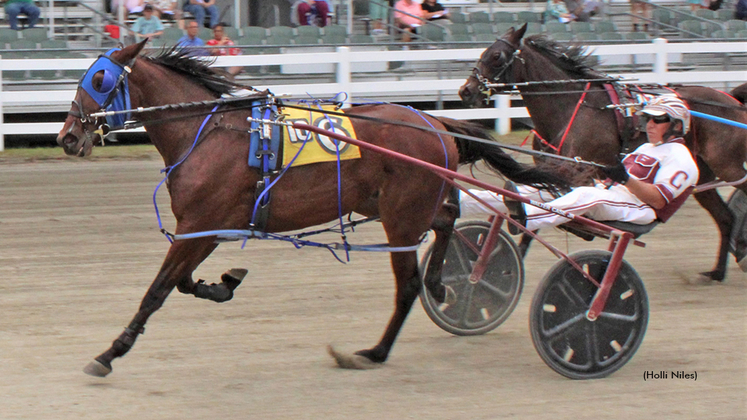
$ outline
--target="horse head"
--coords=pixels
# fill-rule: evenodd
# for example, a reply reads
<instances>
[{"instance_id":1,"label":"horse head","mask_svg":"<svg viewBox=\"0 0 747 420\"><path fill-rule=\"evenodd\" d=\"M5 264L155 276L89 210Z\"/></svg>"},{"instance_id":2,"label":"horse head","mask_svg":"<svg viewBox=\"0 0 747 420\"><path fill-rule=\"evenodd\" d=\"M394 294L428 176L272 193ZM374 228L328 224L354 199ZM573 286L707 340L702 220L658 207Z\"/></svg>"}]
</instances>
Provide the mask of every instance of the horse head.
<instances>
[{"instance_id":1,"label":"horse head","mask_svg":"<svg viewBox=\"0 0 747 420\"><path fill-rule=\"evenodd\" d=\"M488 85L492 83L510 83L511 71L516 52L520 50L520 44L528 25L524 24L518 29L511 28L493 44L483 52L467 81L460 89L459 94L465 106L472 107L488 107L489 97L493 94L492 90Z\"/></svg>"},{"instance_id":2,"label":"horse head","mask_svg":"<svg viewBox=\"0 0 747 420\"><path fill-rule=\"evenodd\" d=\"M57 137L57 142L68 155L85 156L90 155L95 142L103 139L109 128L116 128L124 122L125 118L121 115L106 118L90 116L94 113L106 110L122 110L131 108L127 76L131 72L139 53L144 47L147 40L138 44L134 44L123 49L113 49L102 55L92 64L80 80L74 101L63 126Z\"/></svg>"}]
</instances>

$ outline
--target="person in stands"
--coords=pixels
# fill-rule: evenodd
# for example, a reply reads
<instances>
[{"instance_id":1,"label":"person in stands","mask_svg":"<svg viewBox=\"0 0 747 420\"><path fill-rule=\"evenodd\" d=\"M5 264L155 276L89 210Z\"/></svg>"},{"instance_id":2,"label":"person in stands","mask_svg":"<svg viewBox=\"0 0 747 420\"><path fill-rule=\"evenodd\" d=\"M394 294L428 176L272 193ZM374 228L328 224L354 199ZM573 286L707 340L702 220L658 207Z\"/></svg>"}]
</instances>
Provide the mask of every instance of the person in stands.
<instances>
[{"instance_id":1,"label":"person in stands","mask_svg":"<svg viewBox=\"0 0 747 420\"><path fill-rule=\"evenodd\" d=\"M215 0L188 0L183 7L183 10L191 14L199 25L203 25L206 14L209 15L209 27L212 28L219 23L220 16L219 15L219 11L215 4Z\"/></svg>"},{"instance_id":2,"label":"person in stands","mask_svg":"<svg viewBox=\"0 0 747 420\"><path fill-rule=\"evenodd\" d=\"M402 42L410 42L413 34L417 28L423 24L423 11L420 4L417 3L412 0L400 0L395 3L394 8L396 10L394 14L395 22L398 28L402 30Z\"/></svg>"},{"instance_id":3,"label":"person in stands","mask_svg":"<svg viewBox=\"0 0 747 420\"><path fill-rule=\"evenodd\" d=\"M423 13L423 18L430 21L445 19L449 19L449 11L442 5L435 0L424 0L421 6Z\"/></svg>"},{"instance_id":4,"label":"person in stands","mask_svg":"<svg viewBox=\"0 0 747 420\"><path fill-rule=\"evenodd\" d=\"M329 21L329 6L325 0L302 0L297 3L297 14L298 24L304 26L310 25L313 26L324 27L328 25Z\"/></svg>"},{"instance_id":5,"label":"person in stands","mask_svg":"<svg viewBox=\"0 0 747 420\"><path fill-rule=\"evenodd\" d=\"M164 27L159 18L154 15L153 6L149 4L145 4L143 11L143 16L140 17L132 24L131 31L138 39L143 38L154 38L163 34Z\"/></svg>"},{"instance_id":6,"label":"person in stands","mask_svg":"<svg viewBox=\"0 0 747 420\"><path fill-rule=\"evenodd\" d=\"M18 15L21 14L27 17L27 28L33 28L38 21L40 14L40 9L35 5L33 0L7 0L4 7L5 12L10 28L14 30L18 30Z\"/></svg>"},{"instance_id":7,"label":"person in stands","mask_svg":"<svg viewBox=\"0 0 747 420\"><path fill-rule=\"evenodd\" d=\"M205 42L197 36L199 32L200 25L197 21L191 20L187 25L187 34L178 40L177 45L190 50L188 55L197 56L204 56L211 55L203 48L199 48L205 46Z\"/></svg>"},{"instance_id":8,"label":"person in stands","mask_svg":"<svg viewBox=\"0 0 747 420\"><path fill-rule=\"evenodd\" d=\"M234 43L225 33L224 27L222 24L218 24L213 28L214 38L208 41L206 45L213 48L210 49L210 54L213 56L239 55L241 51L239 48L230 48L236 45ZM237 74L242 70L242 67L238 66L234 67L230 67L226 69L228 73L235 76Z\"/></svg>"}]
</instances>

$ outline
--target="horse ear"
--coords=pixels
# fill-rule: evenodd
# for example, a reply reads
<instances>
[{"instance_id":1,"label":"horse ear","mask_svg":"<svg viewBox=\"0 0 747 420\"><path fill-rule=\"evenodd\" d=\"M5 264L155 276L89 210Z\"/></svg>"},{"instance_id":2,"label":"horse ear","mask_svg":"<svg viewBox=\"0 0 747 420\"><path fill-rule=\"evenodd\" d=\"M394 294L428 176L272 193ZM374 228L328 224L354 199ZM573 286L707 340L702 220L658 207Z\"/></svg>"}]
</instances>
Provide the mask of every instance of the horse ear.
<instances>
[{"instance_id":1,"label":"horse ear","mask_svg":"<svg viewBox=\"0 0 747 420\"><path fill-rule=\"evenodd\" d=\"M119 53L117 58L120 62L125 63L129 62L134 58L138 56L138 55L143 49L149 40L147 38L139 43L131 45L122 49Z\"/></svg>"},{"instance_id":2,"label":"horse ear","mask_svg":"<svg viewBox=\"0 0 747 420\"><path fill-rule=\"evenodd\" d=\"M521 40L525 34L527 29L527 23L524 23L522 26L515 30L512 27L508 33L506 34L509 36L509 40L515 45L519 45Z\"/></svg>"}]
</instances>

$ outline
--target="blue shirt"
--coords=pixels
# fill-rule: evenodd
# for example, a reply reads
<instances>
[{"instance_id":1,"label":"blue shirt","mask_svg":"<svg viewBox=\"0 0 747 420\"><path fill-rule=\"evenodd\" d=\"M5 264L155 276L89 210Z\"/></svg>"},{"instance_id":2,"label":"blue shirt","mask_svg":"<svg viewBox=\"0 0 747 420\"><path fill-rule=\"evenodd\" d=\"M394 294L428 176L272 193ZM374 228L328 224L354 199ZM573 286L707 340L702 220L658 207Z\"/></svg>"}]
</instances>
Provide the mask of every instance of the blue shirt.
<instances>
[{"instance_id":1,"label":"blue shirt","mask_svg":"<svg viewBox=\"0 0 747 420\"><path fill-rule=\"evenodd\" d=\"M178 40L177 45L181 47L188 47L190 51L189 55L196 56L205 56L209 55L208 51L197 47L205 46L205 42L201 39L197 37L191 39L187 34Z\"/></svg>"},{"instance_id":2,"label":"blue shirt","mask_svg":"<svg viewBox=\"0 0 747 420\"><path fill-rule=\"evenodd\" d=\"M151 18L147 19L141 16L134 23L132 27L132 31L139 34L143 35L150 34L161 31L165 28L159 18L155 16L151 16Z\"/></svg>"}]
</instances>

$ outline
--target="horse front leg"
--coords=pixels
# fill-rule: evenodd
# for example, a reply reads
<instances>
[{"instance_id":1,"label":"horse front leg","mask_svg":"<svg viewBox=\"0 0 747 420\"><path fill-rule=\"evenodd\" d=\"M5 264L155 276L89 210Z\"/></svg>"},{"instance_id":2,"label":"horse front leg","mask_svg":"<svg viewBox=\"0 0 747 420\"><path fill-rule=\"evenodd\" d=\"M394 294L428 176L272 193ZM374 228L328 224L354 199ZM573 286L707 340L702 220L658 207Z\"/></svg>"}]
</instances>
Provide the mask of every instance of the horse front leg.
<instances>
[{"instance_id":1,"label":"horse front leg","mask_svg":"<svg viewBox=\"0 0 747 420\"><path fill-rule=\"evenodd\" d=\"M112 371L111 362L116 358L124 356L133 346L139 334L144 333L144 327L149 317L159 309L176 285L191 283L191 274L199 265L217 246L211 239L201 239L181 242L176 242L171 246L158 274L142 300L138 311L124 332L114 341L109 349L97 357L84 368L84 372L93 376L104 377Z\"/></svg>"},{"instance_id":2,"label":"horse front leg","mask_svg":"<svg viewBox=\"0 0 747 420\"><path fill-rule=\"evenodd\" d=\"M340 367L351 369L369 369L381 366L385 362L398 334L418 295L421 282L417 266L417 257L415 252L395 252L390 254L397 287L396 289L395 310L390 320L386 330L379 343L371 349L357 351L353 356L339 353L329 346L328 351Z\"/></svg>"},{"instance_id":3,"label":"horse front leg","mask_svg":"<svg viewBox=\"0 0 747 420\"><path fill-rule=\"evenodd\" d=\"M701 275L711 280L723 281L725 277L730 237L733 221L733 216L727 205L721 198L715 189L705 191L696 193L693 195L700 205L709 213L716 223L720 234L720 243L716 263L712 271L700 273Z\"/></svg>"}]
</instances>

